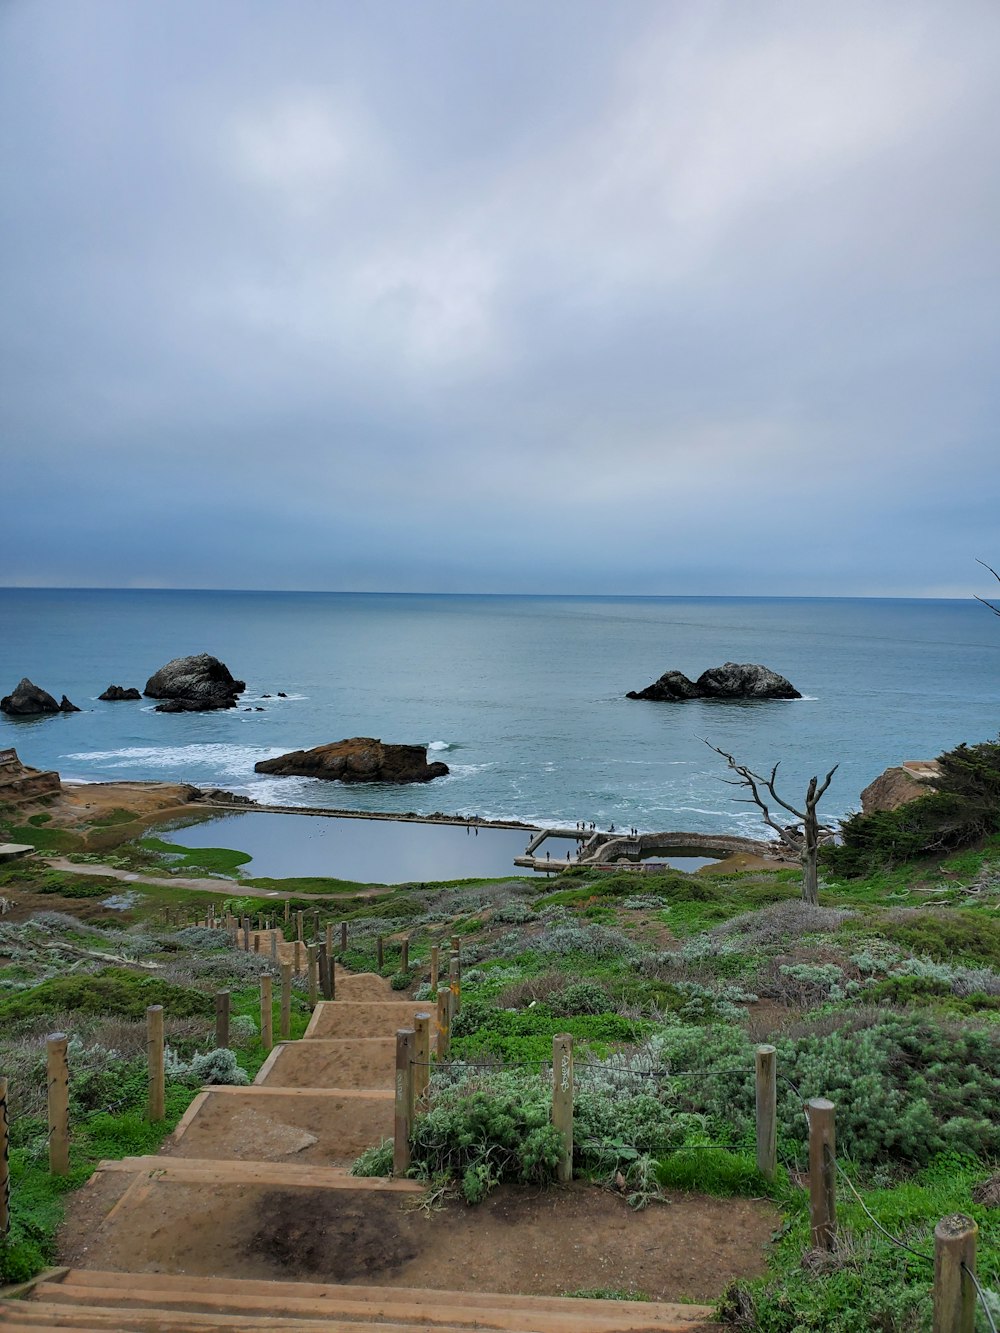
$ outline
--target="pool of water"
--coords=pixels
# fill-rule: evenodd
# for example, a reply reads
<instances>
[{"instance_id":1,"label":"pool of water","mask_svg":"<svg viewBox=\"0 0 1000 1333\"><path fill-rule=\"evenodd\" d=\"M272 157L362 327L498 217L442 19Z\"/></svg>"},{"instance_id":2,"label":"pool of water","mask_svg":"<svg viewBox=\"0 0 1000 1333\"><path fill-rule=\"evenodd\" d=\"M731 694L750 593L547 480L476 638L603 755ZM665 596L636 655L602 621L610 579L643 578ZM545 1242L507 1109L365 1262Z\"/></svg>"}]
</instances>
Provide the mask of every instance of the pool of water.
<instances>
[{"instance_id":1,"label":"pool of water","mask_svg":"<svg viewBox=\"0 0 1000 1333\"><path fill-rule=\"evenodd\" d=\"M513 866L514 857L523 854L531 835L529 831L410 822L255 812L241 812L170 831L165 840L190 848L223 847L248 853L253 859L242 869L250 877L328 876L365 883L431 882L467 878L496 878L526 874Z\"/></svg>"},{"instance_id":2,"label":"pool of water","mask_svg":"<svg viewBox=\"0 0 1000 1333\"><path fill-rule=\"evenodd\" d=\"M706 856L698 854L687 854L680 852L664 851L666 852L651 852L641 858L628 858L637 864L640 860L666 866L689 873L695 872L706 866L717 865L722 858L715 856Z\"/></svg>"}]
</instances>

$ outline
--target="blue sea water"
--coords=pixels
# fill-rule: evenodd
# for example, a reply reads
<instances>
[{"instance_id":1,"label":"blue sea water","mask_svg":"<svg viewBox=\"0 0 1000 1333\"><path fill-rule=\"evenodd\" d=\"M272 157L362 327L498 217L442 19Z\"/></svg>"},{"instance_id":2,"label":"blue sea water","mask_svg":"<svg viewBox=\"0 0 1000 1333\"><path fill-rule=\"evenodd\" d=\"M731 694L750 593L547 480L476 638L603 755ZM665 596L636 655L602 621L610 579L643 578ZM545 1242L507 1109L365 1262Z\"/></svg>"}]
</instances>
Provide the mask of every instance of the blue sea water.
<instances>
[{"instance_id":1,"label":"blue sea water","mask_svg":"<svg viewBox=\"0 0 1000 1333\"><path fill-rule=\"evenodd\" d=\"M545 825L585 820L651 830L760 833L760 819L724 781L725 764L703 744L705 739L762 768L781 760L780 782L794 802L811 774L840 764L823 808L832 817L857 807L860 790L887 765L996 736L1000 727L1000 622L974 600L559 597L0 589L0 692L8 693L22 675L81 706L83 713L20 721L0 715L0 746L15 745L25 762L80 780L160 779L221 786L278 804L518 818ZM452 773L426 786L352 786L253 774L257 759L354 735L431 745ZM151 702L107 704L96 699L109 683L143 686L150 673L172 657L206 651L219 657L249 686L240 710L205 714L157 715ZM727 660L761 662L789 677L806 697L793 702L654 704L623 697L673 667L693 676Z\"/></svg>"}]
</instances>

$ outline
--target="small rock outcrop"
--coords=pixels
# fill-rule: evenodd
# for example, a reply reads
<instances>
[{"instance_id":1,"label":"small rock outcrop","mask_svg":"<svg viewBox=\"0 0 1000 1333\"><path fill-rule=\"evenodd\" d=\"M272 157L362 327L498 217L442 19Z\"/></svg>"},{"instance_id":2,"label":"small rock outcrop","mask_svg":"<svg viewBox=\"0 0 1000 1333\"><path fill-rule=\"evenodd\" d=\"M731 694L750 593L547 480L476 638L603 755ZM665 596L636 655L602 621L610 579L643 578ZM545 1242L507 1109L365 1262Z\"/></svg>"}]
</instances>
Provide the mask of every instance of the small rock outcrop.
<instances>
[{"instance_id":1,"label":"small rock outcrop","mask_svg":"<svg viewBox=\"0 0 1000 1333\"><path fill-rule=\"evenodd\" d=\"M889 767L861 792L862 813L866 815L896 809L936 790L933 780L940 775L937 765L932 761L908 761L902 766Z\"/></svg>"},{"instance_id":2,"label":"small rock outcrop","mask_svg":"<svg viewBox=\"0 0 1000 1333\"><path fill-rule=\"evenodd\" d=\"M171 660L150 677L143 692L147 697L166 701L157 706L156 712L208 711L236 707L237 695L246 688L245 682L235 679L223 662L206 653Z\"/></svg>"},{"instance_id":3,"label":"small rock outcrop","mask_svg":"<svg viewBox=\"0 0 1000 1333\"><path fill-rule=\"evenodd\" d=\"M134 687L126 687L113 684L97 697L103 701L138 701L142 697L139 690Z\"/></svg>"},{"instance_id":4,"label":"small rock outcrop","mask_svg":"<svg viewBox=\"0 0 1000 1333\"><path fill-rule=\"evenodd\" d=\"M20 681L11 694L0 699L0 711L13 716L24 716L59 713L61 707L52 695L34 684L26 677Z\"/></svg>"},{"instance_id":5,"label":"small rock outcrop","mask_svg":"<svg viewBox=\"0 0 1000 1333\"><path fill-rule=\"evenodd\" d=\"M284 775L315 777L333 781L395 783L426 782L450 772L446 764L439 762L428 763L426 748L422 746L383 744L382 740L366 737L358 737L316 747L306 751L300 750L255 764L255 772Z\"/></svg>"},{"instance_id":6,"label":"small rock outcrop","mask_svg":"<svg viewBox=\"0 0 1000 1333\"><path fill-rule=\"evenodd\" d=\"M727 662L722 666L708 669L693 682L679 671L668 671L644 690L627 692L626 698L659 701L675 701L693 699L753 700L774 699L795 699L803 697L788 679L762 665Z\"/></svg>"},{"instance_id":7,"label":"small rock outcrop","mask_svg":"<svg viewBox=\"0 0 1000 1333\"><path fill-rule=\"evenodd\" d=\"M67 696L63 693L59 706L59 711L65 713L79 712L81 709L68 700Z\"/></svg>"}]
</instances>

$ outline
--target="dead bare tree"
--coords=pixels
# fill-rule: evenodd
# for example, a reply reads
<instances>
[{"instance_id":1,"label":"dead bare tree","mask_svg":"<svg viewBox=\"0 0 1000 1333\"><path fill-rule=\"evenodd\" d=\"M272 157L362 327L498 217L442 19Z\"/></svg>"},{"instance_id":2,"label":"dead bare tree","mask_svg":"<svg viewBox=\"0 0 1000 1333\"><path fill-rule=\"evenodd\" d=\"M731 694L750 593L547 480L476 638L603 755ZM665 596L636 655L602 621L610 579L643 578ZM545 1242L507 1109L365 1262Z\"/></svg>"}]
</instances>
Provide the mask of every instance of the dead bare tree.
<instances>
[{"instance_id":1,"label":"dead bare tree","mask_svg":"<svg viewBox=\"0 0 1000 1333\"><path fill-rule=\"evenodd\" d=\"M839 765L833 767L821 783L816 775L810 779L807 789L804 810L799 810L781 797L775 788L779 764L774 765L769 776L762 775L739 763L733 756L706 740L706 745L726 760L728 767L737 775L732 779L722 779L732 785L748 789L751 796L735 799L758 806L767 825L776 833L781 844L799 856L803 870L802 898L807 903L818 905L818 853L821 842L833 837L833 830L828 826L820 824L817 812L819 801L825 793ZM781 824L772 813L765 794L778 806L793 815L798 822L790 825Z\"/></svg>"},{"instance_id":2,"label":"dead bare tree","mask_svg":"<svg viewBox=\"0 0 1000 1333\"><path fill-rule=\"evenodd\" d=\"M986 606L995 614L1000 616L1000 606L982 597L974 595L976 599ZM991 573L1000 583L1000 574L986 563L977 559L977 563L979 563Z\"/></svg>"}]
</instances>

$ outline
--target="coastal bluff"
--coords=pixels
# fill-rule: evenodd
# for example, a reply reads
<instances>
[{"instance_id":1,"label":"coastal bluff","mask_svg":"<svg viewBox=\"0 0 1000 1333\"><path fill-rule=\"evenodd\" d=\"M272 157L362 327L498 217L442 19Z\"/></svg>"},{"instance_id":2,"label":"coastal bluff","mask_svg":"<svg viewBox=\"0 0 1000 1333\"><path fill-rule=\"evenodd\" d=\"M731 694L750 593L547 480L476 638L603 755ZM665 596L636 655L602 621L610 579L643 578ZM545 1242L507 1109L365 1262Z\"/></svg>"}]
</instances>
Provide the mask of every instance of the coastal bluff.
<instances>
[{"instance_id":1,"label":"coastal bluff","mask_svg":"<svg viewBox=\"0 0 1000 1333\"><path fill-rule=\"evenodd\" d=\"M757 664L727 662L721 666L707 669L694 682L680 671L668 670L650 685L639 691L629 691L625 696L630 699L657 701L681 701L693 699L746 700L795 699L803 697L790 681L767 667Z\"/></svg>"},{"instance_id":2,"label":"coastal bluff","mask_svg":"<svg viewBox=\"0 0 1000 1333\"><path fill-rule=\"evenodd\" d=\"M256 763L255 772L269 774L312 777L348 783L389 783L400 784L429 781L449 773L448 766L441 762L428 763L426 747L415 745L385 744L378 738L356 737L319 746L309 750L300 750Z\"/></svg>"}]
</instances>

